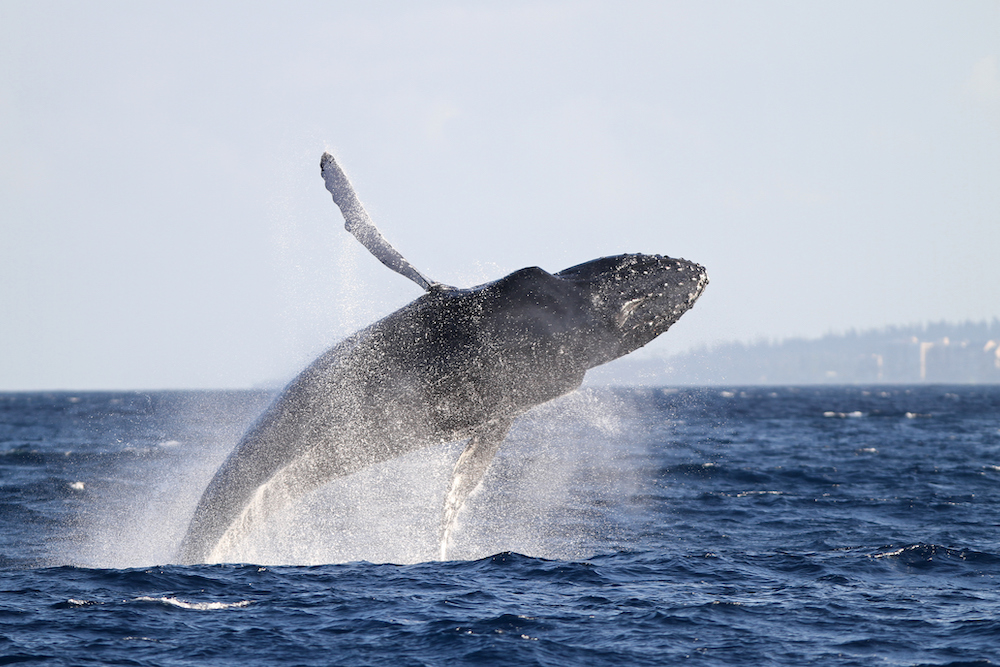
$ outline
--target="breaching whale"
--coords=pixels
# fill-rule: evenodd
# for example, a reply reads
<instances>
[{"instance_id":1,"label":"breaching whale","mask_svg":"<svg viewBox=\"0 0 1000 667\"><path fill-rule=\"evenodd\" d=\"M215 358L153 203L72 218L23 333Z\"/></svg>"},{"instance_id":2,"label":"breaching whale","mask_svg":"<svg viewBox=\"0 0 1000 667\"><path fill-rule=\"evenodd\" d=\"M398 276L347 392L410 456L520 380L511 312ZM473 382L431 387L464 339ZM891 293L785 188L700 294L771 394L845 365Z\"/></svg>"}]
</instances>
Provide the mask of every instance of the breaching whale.
<instances>
[{"instance_id":1,"label":"breaching whale","mask_svg":"<svg viewBox=\"0 0 1000 667\"><path fill-rule=\"evenodd\" d=\"M441 557L445 559L455 518L469 494L477 487L515 419L529 409L579 388L587 370L633 351L662 334L693 305L709 282L704 268L696 263L659 255L625 254L597 259L551 274L537 267L523 268L499 280L463 290L431 281L414 268L385 240L371 221L335 159L325 152L320 167L327 187L344 216L347 228L382 262L426 289L421 297L331 348L298 375L260 416L218 470L201 497L180 548L181 563L209 562L282 505L332 480L425 446L462 440L468 441L454 468L440 521Z\"/></svg>"}]
</instances>

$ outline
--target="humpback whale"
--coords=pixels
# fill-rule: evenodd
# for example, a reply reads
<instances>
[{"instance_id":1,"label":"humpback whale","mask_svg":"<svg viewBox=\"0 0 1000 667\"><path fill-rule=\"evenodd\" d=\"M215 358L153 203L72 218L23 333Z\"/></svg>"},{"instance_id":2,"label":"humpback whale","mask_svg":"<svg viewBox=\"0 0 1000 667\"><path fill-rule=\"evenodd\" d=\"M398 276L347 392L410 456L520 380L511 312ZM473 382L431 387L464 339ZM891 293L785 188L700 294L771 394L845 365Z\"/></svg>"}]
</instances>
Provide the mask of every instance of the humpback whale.
<instances>
[{"instance_id":1,"label":"humpback whale","mask_svg":"<svg viewBox=\"0 0 1000 667\"><path fill-rule=\"evenodd\" d=\"M441 515L440 556L445 560L455 519L469 494L476 489L515 419L533 407L579 388L587 370L632 352L666 331L693 305L709 282L704 268L694 262L660 255L628 254L599 258L551 274L538 267L522 268L498 280L470 288L456 288L430 280L408 263L382 236L365 211L343 171L331 155L323 153L320 172L345 219L345 227L383 263L426 290L418 299L328 349L292 381L250 428L219 469L201 497L179 550L180 563L210 562L284 504L332 480L425 446L463 440L468 441L454 468Z\"/></svg>"}]
</instances>

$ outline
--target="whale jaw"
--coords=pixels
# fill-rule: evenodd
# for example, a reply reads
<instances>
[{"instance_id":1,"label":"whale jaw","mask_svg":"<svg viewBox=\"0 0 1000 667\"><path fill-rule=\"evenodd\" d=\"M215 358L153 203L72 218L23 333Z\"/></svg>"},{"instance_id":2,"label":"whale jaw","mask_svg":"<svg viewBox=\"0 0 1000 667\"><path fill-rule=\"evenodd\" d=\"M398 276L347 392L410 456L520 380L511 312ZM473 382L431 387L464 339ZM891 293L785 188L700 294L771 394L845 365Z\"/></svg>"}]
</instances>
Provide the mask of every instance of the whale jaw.
<instances>
[{"instance_id":1,"label":"whale jaw","mask_svg":"<svg viewBox=\"0 0 1000 667\"><path fill-rule=\"evenodd\" d=\"M606 326L618 339L618 346L602 363L627 354L643 346L664 332L692 307L708 284L708 276L703 266L687 260L658 255L627 254L602 258L571 267L556 274L560 278L570 281L587 293L594 310L600 314Z\"/></svg>"}]
</instances>

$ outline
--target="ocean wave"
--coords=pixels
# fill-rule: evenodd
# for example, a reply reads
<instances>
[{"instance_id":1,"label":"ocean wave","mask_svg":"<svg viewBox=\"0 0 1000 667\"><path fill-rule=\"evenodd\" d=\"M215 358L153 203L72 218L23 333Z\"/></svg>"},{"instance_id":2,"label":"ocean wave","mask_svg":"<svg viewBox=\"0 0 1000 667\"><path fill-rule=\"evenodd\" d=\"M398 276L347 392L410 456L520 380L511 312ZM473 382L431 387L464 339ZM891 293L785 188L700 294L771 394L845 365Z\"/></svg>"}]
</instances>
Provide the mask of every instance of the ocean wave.
<instances>
[{"instance_id":1,"label":"ocean wave","mask_svg":"<svg viewBox=\"0 0 1000 667\"><path fill-rule=\"evenodd\" d=\"M875 559L885 559L898 562L909 567L931 567L935 565L984 565L993 566L1000 565L1000 555L969 549L957 549L935 544L918 543L899 547L888 546L869 555Z\"/></svg>"},{"instance_id":2,"label":"ocean wave","mask_svg":"<svg viewBox=\"0 0 1000 667\"><path fill-rule=\"evenodd\" d=\"M241 600L234 602L211 601L207 602L192 602L172 596L141 596L128 599L119 602L125 604L136 603L150 603L171 608L200 611L211 611L246 607L252 604L252 600ZM54 604L53 608L60 609L90 607L113 604L119 601L115 600L111 600L104 602L98 600L70 598L62 602Z\"/></svg>"}]
</instances>

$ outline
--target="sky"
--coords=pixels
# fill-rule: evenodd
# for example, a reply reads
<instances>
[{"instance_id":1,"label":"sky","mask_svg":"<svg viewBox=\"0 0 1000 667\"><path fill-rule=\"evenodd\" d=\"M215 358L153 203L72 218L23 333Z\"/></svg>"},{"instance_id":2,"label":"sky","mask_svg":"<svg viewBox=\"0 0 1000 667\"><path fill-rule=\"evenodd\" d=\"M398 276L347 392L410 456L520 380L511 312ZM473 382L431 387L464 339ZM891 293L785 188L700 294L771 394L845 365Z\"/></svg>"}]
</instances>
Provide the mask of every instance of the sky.
<instances>
[{"instance_id":1,"label":"sky","mask_svg":"<svg viewBox=\"0 0 1000 667\"><path fill-rule=\"evenodd\" d=\"M426 276L456 286L478 285L528 265L556 271L597 257L627 252L660 253L706 265L712 282L692 312L639 354L665 355L724 341L778 339L922 322L986 320L1000 314L1000 1L632 2L547 1L385 2L175 2L0 0L0 390L211 388L268 386L283 383L329 345L419 296L420 288L381 266L347 233L319 175L319 157L325 149L336 154L383 234Z\"/></svg>"}]
</instances>

